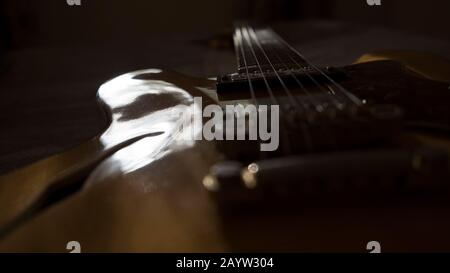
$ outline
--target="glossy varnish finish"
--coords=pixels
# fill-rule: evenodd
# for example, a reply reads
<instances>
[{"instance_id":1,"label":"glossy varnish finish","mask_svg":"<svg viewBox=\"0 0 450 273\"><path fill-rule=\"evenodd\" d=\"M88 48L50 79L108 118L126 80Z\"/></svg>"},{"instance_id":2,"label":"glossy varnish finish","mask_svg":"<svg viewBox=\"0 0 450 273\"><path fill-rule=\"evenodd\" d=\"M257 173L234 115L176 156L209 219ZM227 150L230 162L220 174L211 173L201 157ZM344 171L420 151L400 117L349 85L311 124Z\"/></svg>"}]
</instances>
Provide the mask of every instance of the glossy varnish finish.
<instances>
[{"instance_id":1,"label":"glossy varnish finish","mask_svg":"<svg viewBox=\"0 0 450 273\"><path fill-rule=\"evenodd\" d=\"M225 251L229 250L278 251L364 251L366 241L379 240L391 251L408 250L448 250L450 237L436 238L435 234L446 234L449 228L448 207L438 200L408 203L394 201L390 203L344 207L323 207L262 210L247 215L223 216L219 211L216 203L202 186L201 181L211 165L221 159L213 143L204 141L187 141L178 134L180 122L169 113L177 109L188 115L200 115L200 107L191 107L195 96L202 96L204 104L215 102L214 81L192 78L156 69L151 69L122 75L104 84L98 94L111 118L111 125L103 134L77 149L61 154L0 178L0 204L5 212L0 215L0 226L10 223L26 212L49 186L60 183L72 183L72 173L83 173L79 178L81 190L15 224L1 240L0 251L46 251L65 252L67 241L80 241L83 251L164 251ZM434 82L434 87L440 90L447 84Z\"/></svg>"},{"instance_id":2,"label":"glossy varnish finish","mask_svg":"<svg viewBox=\"0 0 450 273\"><path fill-rule=\"evenodd\" d=\"M99 98L111 115L111 125L102 135L72 151L53 157L12 173L1 178L3 207L8 207L7 214L2 214L2 225L26 211L52 184L70 183L69 173L96 167L92 173L83 174L87 177L80 192L47 210L43 225L37 223L40 235L25 231L30 237L22 240L29 241L23 249L17 241L5 244L24 251L64 251L65 242L68 237L79 238L80 242L91 242L83 247L88 251L151 251L169 251L175 249L188 251L203 250L222 250L223 246L216 228L214 210L208 203L206 193L196 181L200 181L207 169L218 157L211 143L189 142L181 141L182 137L177 135L177 120L170 113L180 107L184 109L201 109L188 107L193 103L193 96L203 96L205 105L213 100L205 93L215 82L195 79L155 69L150 69L120 76L103 85L99 91ZM111 156L99 165L97 159L106 155ZM170 165L166 160L174 161L175 165ZM199 112L187 112L198 116ZM60 222L65 228L61 229Z\"/></svg>"}]
</instances>

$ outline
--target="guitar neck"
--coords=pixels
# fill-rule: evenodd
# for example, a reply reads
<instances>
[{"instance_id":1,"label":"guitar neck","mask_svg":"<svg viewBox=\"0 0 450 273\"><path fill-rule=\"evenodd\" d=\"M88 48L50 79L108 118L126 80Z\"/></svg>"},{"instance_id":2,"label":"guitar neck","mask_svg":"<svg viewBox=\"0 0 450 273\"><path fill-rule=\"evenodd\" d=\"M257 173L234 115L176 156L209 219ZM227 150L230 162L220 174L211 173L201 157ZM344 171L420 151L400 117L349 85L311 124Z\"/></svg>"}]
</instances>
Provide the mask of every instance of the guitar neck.
<instances>
[{"instance_id":1,"label":"guitar neck","mask_svg":"<svg viewBox=\"0 0 450 273\"><path fill-rule=\"evenodd\" d=\"M298 87L300 82L302 86L312 84L310 83L318 84L323 81L329 81L343 76L342 72L332 67L318 68L309 62L295 49L269 28L254 28L247 26L236 26L233 37L238 67L236 73L219 76L217 82L217 91L221 97L223 91L244 90L257 88L262 85L264 90L272 86L278 86L281 82L287 87L292 85Z\"/></svg>"},{"instance_id":2,"label":"guitar neck","mask_svg":"<svg viewBox=\"0 0 450 273\"><path fill-rule=\"evenodd\" d=\"M288 44L270 28L254 28L247 26L236 26L233 37L237 61L238 67L238 73L242 74L251 73L263 73L275 70L279 71L296 69L296 70L308 67L307 62Z\"/></svg>"}]
</instances>

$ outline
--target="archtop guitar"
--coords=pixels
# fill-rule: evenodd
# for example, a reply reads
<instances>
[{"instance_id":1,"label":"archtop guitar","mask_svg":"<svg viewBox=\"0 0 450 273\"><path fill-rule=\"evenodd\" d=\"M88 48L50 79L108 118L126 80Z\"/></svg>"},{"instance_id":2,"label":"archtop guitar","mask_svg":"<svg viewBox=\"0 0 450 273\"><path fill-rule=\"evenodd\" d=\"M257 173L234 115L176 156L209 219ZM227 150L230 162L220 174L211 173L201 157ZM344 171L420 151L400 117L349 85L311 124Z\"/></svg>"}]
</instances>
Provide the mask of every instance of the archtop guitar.
<instances>
[{"instance_id":1,"label":"archtop guitar","mask_svg":"<svg viewBox=\"0 0 450 273\"><path fill-rule=\"evenodd\" d=\"M90 141L72 149L0 177L0 251L66 252L67 242L79 241L83 252L206 252L251 251L366 252L366 242L379 241L385 251L450 251L449 185L450 65L448 61L429 54L414 52L382 52L365 55L355 63L344 67L319 67L270 29L238 25L233 36L238 67L236 71L210 79L201 79L159 69L140 70L119 76L103 84L98 91L98 99L110 124L105 131ZM266 119L276 121L263 130L258 125L256 133L273 133L270 138L252 136L250 121L214 129L216 139L207 139L203 133L209 119L204 110L213 105L218 109L239 109L232 113L250 120L249 106L268 108ZM257 110L256 116L258 123L264 114Z\"/></svg>"}]
</instances>

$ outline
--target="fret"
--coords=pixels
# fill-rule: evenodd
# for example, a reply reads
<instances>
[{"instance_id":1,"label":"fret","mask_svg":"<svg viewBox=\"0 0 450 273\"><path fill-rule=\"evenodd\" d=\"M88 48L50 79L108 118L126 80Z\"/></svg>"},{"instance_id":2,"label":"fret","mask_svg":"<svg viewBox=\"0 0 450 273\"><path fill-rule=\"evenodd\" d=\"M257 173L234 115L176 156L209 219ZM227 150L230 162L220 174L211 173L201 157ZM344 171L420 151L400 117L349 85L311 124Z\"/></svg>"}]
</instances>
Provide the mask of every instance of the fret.
<instances>
[{"instance_id":1,"label":"fret","mask_svg":"<svg viewBox=\"0 0 450 273\"><path fill-rule=\"evenodd\" d=\"M301 84L300 88L307 88L312 85L319 85L323 82L331 82L343 78L345 75L342 70L331 67L318 68L313 66L275 33L271 29L265 28L255 29L251 28L237 27L233 36L238 68L236 73L221 75L217 78L217 89L220 97L228 92L235 90L255 89L256 93L260 94L260 90L266 90L273 87L276 88L282 87L281 81L288 89L292 86L299 87L299 81ZM248 35L250 29L252 35ZM253 85L251 89L249 83Z\"/></svg>"},{"instance_id":2,"label":"fret","mask_svg":"<svg viewBox=\"0 0 450 273\"><path fill-rule=\"evenodd\" d=\"M299 69L299 65L306 68L308 66L304 60L300 58L297 54L282 43L272 30L268 29L256 29L255 31L257 38L264 49L268 57L276 70L295 69ZM238 34L238 29L236 29L234 37L234 43L236 48L242 46L247 63L249 73L260 73L260 69L264 72L268 72L273 70L269 63L259 48L255 46L255 42L250 39L247 39ZM246 69L241 50L236 50L236 55L238 67L238 74L246 73ZM261 68L259 68L250 48L252 45L256 56L260 62Z\"/></svg>"}]
</instances>

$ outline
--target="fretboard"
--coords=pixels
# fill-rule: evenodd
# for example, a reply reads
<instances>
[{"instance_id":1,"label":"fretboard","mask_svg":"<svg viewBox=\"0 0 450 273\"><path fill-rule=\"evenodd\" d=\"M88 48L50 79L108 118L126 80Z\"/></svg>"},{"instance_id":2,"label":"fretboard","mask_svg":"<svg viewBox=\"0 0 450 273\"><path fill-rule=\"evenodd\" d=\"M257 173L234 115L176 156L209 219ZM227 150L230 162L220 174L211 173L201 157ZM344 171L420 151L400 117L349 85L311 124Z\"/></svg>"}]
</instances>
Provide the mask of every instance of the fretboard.
<instances>
[{"instance_id":1,"label":"fretboard","mask_svg":"<svg viewBox=\"0 0 450 273\"><path fill-rule=\"evenodd\" d=\"M308 66L305 60L295 52L295 50L283 40L272 30L268 28L253 28L246 26L237 26L233 35L238 67L238 72L243 74L247 73L272 72L275 70L280 71L290 69L303 69Z\"/></svg>"},{"instance_id":2,"label":"fretboard","mask_svg":"<svg viewBox=\"0 0 450 273\"><path fill-rule=\"evenodd\" d=\"M274 94L272 94L273 89L279 89L279 86L286 94L291 87L303 90L311 85L318 87L321 92L328 92L328 86L322 87L321 85L324 81L336 86L335 81L344 75L340 70L332 67L318 68L310 62L299 52L269 28L255 28L247 26L239 26L235 28L234 37L235 50L237 58L238 68L237 73L222 75L217 78L217 88L219 95L232 90L243 90L248 89L253 97L262 93L269 93L273 100Z\"/></svg>"}]
</instances>

